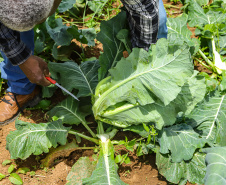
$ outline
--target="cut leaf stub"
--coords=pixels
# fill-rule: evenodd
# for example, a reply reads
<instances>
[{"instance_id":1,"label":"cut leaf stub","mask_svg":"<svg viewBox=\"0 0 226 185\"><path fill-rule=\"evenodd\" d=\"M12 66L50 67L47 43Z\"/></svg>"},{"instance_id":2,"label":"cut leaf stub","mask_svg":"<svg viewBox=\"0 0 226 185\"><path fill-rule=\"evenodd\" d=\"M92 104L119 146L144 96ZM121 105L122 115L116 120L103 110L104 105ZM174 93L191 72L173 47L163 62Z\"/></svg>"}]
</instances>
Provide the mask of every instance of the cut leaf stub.
<instances>
[{"instance_id":1,"label":"cut leaf stub","mask_svg":"<svg viewBox=\"0 0 226 185\"><path fill-rule=\"evenodd\" d=\"M113 146L110 140L109 139L104 142L103 141L100 143L101 149L99 155L98 162L95 169L92 173L91 177L86 178L82 180L82 184L85 185L101 184L104 185L126 185L120 178L117 172L118 168L118 167L114 160L114 151Z\"/></svg>"}]
</instances>

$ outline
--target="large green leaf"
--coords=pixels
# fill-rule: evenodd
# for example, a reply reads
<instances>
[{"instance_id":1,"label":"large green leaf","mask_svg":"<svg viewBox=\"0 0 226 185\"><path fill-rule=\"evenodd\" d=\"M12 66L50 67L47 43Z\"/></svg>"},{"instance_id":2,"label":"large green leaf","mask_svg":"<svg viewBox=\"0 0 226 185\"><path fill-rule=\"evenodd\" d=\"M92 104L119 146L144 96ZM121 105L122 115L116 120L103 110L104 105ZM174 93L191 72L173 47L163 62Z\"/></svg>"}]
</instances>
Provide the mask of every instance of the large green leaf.
<instances>
[{"instance_id":1,"label":"large green leaf","mask_svg":"<svg viewBox=\"0 0 226 185\"><path fill-rule=\"evenodd\" d=\"M87 3L89 7L95 14L98 13L102 12L102 10L105 5L108 1L109 0L91 0L93 1L88 1L88 3Z\"/></svg>"},{"instance_id":2,"label":"large green leaf","mask_svg":"<svg viewBox=\"0 0 226 185\"><path fill-rule=\"evenodd\" d=\"M56 45L61 46L69 46L71 43L73 39L75 39L80 42L85 44L89 43L88 42L84 35L83 35L81 30L78 30L78 27L74 25L69 27L63 23L62 19L60 18L55 19L55 15L52 15L47 19L45 23L47 31L52 39L54 40Z\"/></svg>"},{"instance_id":3,"label":"large green leaf","mask_svg":"<svg viewBox=\"0 0 226 185\"><path fill-rule=\"evenodd\" d=\"M116 67L110 70L111 78L107 78L98 85L95 92L96 98L95 104L93 106L93 111L96 119L111 119L123 124L137 124L143 122L148 122L152 121L159 122L159 128L164 124L163 119L170 121L169 125L174 123L177 112L175 110L175 105L169 105L178 95L181 91L183 86L189 77L191 77L193 72L193 65L192 65L188 46L184 45L179 48L172 46L168 47L168 43L166 39L160 39L157 44L152 46L152 55L148 58L149 54L145 50L141 49L135 48L128 58L124 58L118 63ZM130 112L123 115L118 115L126 111ZM182 103L180 106L184 106ZM150 116L152 113L153 117Z\"/></svg>"},{"instance_id":4,"label":"large green leaf","mask_svg":"<svg viewBox=\"0 0 226 185\"><path fill-rule=\"evenodd\" d=\"M62 19L58 18L59 19L55 19L55 15L53 15L49 17L45 23L46 24L46 28L51 38L55 41L57 45L66 45L66 46L70 45L73 38L73 35L71 34L67 31L69 27L63 24Z\"/></svg>"},{"instance_id":5,"label":"large green leaf","mask_svg":"<svg viewBox=\"0 0 226 185\"><path fill-rule=\"evenodd\" d=\"M188 20L188 16L185 14L184 13L181 17L173 18L169 18L167 19L168 35L168 40L170 40L170 43L174 44L178 44L182 45L184 41L185 42L191 47L190 50L191 54L194 55L198 50L200 45L200 41L199 40L195 38L191 38L192 32L188 29L187 24Z\"/></svg>"},{"instance_id":6,"label":"large green leaf","mask_svg":"<svg viewBox=\"0 0 226 185\"><path fill-rule=\"evenodd\" d=\"M188 115L193 110L196 105L204 99L206 91L205 78L202 76L196 75L199 73L196 71L194 71L194 73L192 77L188 79L188 80L183 86L181 91L177 97L171 104L174 104L175 107L181 111L185 113L185 115Z\"/></svg>"},{"instance_id":7,"label":"large green leaf","mask_svg":"<svg viewBox=\"0 0 226 185\"><path fill-rule=\"evenodd\" d=\"M95 46L95 41L94 40L96 37L96 32L94 28L87 28L89 29L84 29L80 30L84 36L87 40L88 43L86 44L89 46Z\"/></svg>"},{"instance_id":8,"label":"large green leaf","mask_svg":"<svg viewBox=\"0 0 226 185\"><path fill-rule=\"evenodd\" d=\"M89 112L83 112L79 110L79 105L78 101L73 99L72 97L68 97L68 98L60 103L48 112L49 117L51 118L54 116L58 117L58 118L63 120L63 123L71 124L75 124L77 125L83 122L86 122L85 118L88 114L89 116Z\"/></svg>"},{"instance_id":9,"label":"large green leaf","mask_svg":"<svg viewBox=\"0 0 226 185\"><path fill-rule=\"evenodd\" d=\"M62 145L65 145L67 140L68 131L70 130L70 127L64 127L61 120L49 123L32 124L34 123L25 123L23 127L20 127L20 129L15 131L11 131L7 136L6 141L7 139L7 143L6 147L9 151L12 159L16 159L19 158L24 159L28 158L31 154L37 155L41 155L44 151L45 153L49 152L49 148L53 147L57 147L58 143Z\"/></svg>"},{"instance_id":10,"label":"large green leaf","mask_svg":"<svg viewBox=\"0 0 226 185\"><path fill-rule=\"evenodd\" d=\"M168 154L170 150L171 154L172 162L180 162L183 160L190 160L193 156L194 153L197 148L202 148L205 144L206 143L205 139L199 138L199 134L194 131L191 126L184 124L179 124L169 127L165 128L161 131L160 138L160 152L164 154Z\"/></svg>"},{"instance_id":11,"label":"large green leaf","mask_svg":"<svg viewBox=\"0 0 226 185\"><path fill-rule=\"evenodd\" d=\"M219 39L220 52L218 52L222 55L225 55L226 53L226 32L224 36L220 36Z\"/></svg>"},{"instance_id":12,"label":"large green leaf","mask_svg":"<svg viewBox=\"0 0 226 185\"><path fill-rule=\"evenodd\" d=\"M190 182L196 184L194 183L202 184L204 183L204 179L206 167L205 162L205 155L200 153L195 153L192 159L188 161L183 161L179 163L173 163L170 155L168 154L162 154L159 152L157 152L156 157L156 162L158 169L159 173L165 177L168 181L173 183L182 185L186 184L187 180Z\"/></svg>"},{"instance_id":13,"label":"large green leaf","mask_svg":"<svg viewBox=\"0 0 226 185\"><path fill-rule=\"evenodd\" d=\"M189 118L188 123L193 127L197 127L197 129L201 131L202 137L204 137L209 140L215 142L221 146L226 146L226 99L226 95L222 95L217 91L216 91L209 94L202 103L200 103L198 107L194 109L188 117Z\"/></svg>"},{"instance_id":14,"label":"large green leaf","mask_svg":"<svg viewBox=\"0 0 226 185\"><path fill-rule=\"evenodd\" d=\"M211 24L222 23L224 20L225 22L225 17L226 15L221 12L209 11L206 13L205 13L203 8L194 0L190 0L190 2L188 8L188 14L190 22L189 21L189 26L192 27L198 27L196 26L202 27L207 24Z\"/></svg>"},{"instance_id":15,"label":"large green leaf","mask_svg":"<svg viewBox=\"0 0 226 185\"><path fill-rule=\"evenodd\" d=\"M127 12L123 11L116 16L108 21L102 21L100 27L101 31L98 33L97 38L102 44L103 42L103 48L104 52L99 58L101 67L99 71L99 80L101 80L106 77L107 74L109 69L113 66L114 66L116 62L120 60L123 56L123 52L126 49L124 45L121 41L116 38L117 35L120 30L126 27L127 20L126 13Z\"/></svg>"},{"instance_id":16,"label":"large green leaf","mask_svg":"<svg viewBox=\"0 0 226 185\"><path fill-rule=\"evenodd\" d=\"M98 75L99 63L96 59L95 61L88 61L84 62L80 65L74 62L70 61L63 63L49 63L49 68L51 72L51 75L57 79L58 79L58 83L59 83L68 90L71 91L74 89L80 90L79 91L77 95L79 97L91 96L94 92L95 89L98 82Z\"/></svg>"},{"instance_id":17,"label":"large green leaf","mask_svg":"<svg viewBox=\"0 0 226 185\"><path fill-rule=\"evenodd\" d=\"M101 141L100 145L101 147L101 149L99 155L98 162L96 168L93 172L91 177L87 178L82 180L82 184L85 185L100 185L98 184L105 185L125 185L125 184L119 177L117 173L117 170L118 168L114 160L114 150L110 140L109 139L105 141Z\"/></svg>"},{"instance_id":18,"label":"large green leaf","mask_svg":"<svg viewBox=\"0 0 226 185\"><path fill-rule=\"evenodd\" d=\"M58 8L58 10L61 14L62 13L72 8L76 1L77 0L62 0Z\"/></svg>"},{"instance_id":19,"label":"large green leaf","mask_svg":"<svg viewBox=\"0 0 226 185\"><path fill-rule=\"evenodd\" d=\"M226 172L225 174L226 168L226 147L213 147L215 148L210 148L202 149L202 151L207 153L206 158L207 168L205 178L205 185L222 185L226 184Z\"/></svg>"},{"instance_id":20,"label":"large green leaf","mask_svg":"<svg viewBox=\"0 0 226 185\"><path fill-rule=\"evenodd\" d=\"M82 185L82 179L90 177L96 166L96 161L89 161L91 160L87 157L81 157L73 166L70 172L67 177L67 181L68 181L66 185Z\"/></svg>"}]
</instances>

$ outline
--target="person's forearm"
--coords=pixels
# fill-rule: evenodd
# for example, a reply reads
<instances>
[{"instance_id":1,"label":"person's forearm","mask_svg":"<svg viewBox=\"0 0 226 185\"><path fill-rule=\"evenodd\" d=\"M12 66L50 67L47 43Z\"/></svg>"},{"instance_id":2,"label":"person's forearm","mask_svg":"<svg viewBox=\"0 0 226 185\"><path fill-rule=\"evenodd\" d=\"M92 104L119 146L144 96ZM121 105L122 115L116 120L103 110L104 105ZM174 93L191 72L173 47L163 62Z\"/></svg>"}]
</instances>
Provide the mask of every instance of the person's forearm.
<instances>
[{"instance_id":1,"label":"person's forearm","mask_svg":"<svg viewBox=\"0 0 226 185\"><path fill-rule=\"evenodd\" d=\"M16 31L10 29L5 26L0 22L0 50L3 52L13 65L19 65L26 61L32 54L32 51L28 48L26 46L20 39L20 33Z\"/></svg>"}]
</instances>

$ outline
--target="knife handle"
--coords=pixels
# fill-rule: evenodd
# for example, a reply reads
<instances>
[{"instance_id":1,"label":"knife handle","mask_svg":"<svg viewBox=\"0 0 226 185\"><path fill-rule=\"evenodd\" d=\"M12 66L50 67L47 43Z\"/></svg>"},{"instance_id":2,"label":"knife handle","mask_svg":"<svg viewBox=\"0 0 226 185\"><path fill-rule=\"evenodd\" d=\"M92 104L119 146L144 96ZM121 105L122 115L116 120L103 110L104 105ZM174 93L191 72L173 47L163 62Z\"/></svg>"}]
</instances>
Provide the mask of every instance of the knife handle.
<instances>
[{"instance_id":1,"label":"knife handle","mask_svg":"<svg viewBox=\"0 0 226 185\"><path fill-rule=\"evenodd\" d=\"M44 77L53 84L56 84L56 81L49 77Z\"/></svg>"}]
</instances>

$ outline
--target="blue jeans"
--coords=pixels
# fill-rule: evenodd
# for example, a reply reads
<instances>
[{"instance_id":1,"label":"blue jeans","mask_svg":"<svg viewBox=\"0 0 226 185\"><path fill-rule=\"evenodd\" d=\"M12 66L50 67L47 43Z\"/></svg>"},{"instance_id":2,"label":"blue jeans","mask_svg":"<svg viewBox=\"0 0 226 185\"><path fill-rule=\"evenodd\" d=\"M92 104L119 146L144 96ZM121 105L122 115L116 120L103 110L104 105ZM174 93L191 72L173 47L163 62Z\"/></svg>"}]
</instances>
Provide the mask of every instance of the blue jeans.
<instances>
[{"instance_id":1,"label":"blue jeans","mask_svg":"<svg viewBox=\"0 0 226 185\"><path fill-rule=\"evenodd\" d=\"M5 53L1 52L2 56L4 59L4 61L0 63L1 74L1 78L6 79L8 82L8 87L7 91L22 95L30 94L34 89L36 85L36 84L31 83L20 68L18 67L20 66L13 66L9 60L4 54ZM20 34L21 40L25 43L28 48L32 50L33 54L34 52L34 34L33 30L29 30L31 31L21 32Z\"/></svg>"},{"instance_id":2,"label":"blue jeans","mask_svg":"<svg viewBox=\"0 0 226 185\"><path fill-rule=\"evenodd\" d=\"M157 35L158 39L163 38L167 38L167 36L168 30L166 25L167 19L167 17L166 12L164 8L163 1L161 0L159 0L159 22L158 37Z\"/></svg>"}]
</instances>

